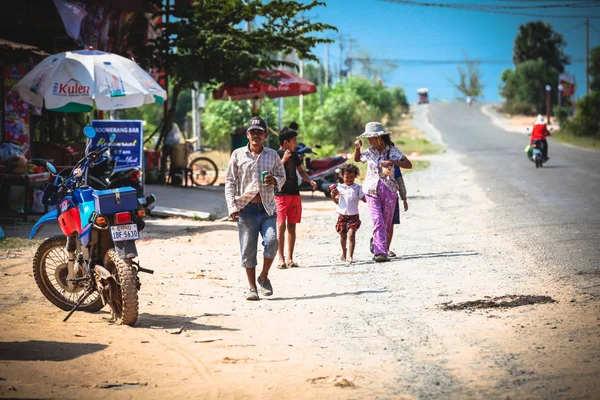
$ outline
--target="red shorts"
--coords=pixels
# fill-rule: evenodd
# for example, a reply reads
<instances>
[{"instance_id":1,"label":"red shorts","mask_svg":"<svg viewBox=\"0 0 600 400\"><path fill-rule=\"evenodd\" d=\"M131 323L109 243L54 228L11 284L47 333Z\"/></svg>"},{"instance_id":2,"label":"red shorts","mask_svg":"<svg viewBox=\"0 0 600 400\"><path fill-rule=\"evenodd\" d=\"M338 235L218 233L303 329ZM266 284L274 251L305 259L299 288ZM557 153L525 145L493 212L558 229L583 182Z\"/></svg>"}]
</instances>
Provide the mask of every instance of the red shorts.
<instances>
[{"instance_id":1,"label":"red shorts","mask_svg":"<svg viewBox=\"0 0 600 400\"><path fill-rule=\"evenodd\" d=\"M336 231L340 234L346 234L351 229L355 230L355 231L359 229L361 225L361 222L358 214L354 215L340 215L338 216L338 220L336 224Z\"/></svg>"},{"instance_id":2,"label":"red shorts","mask_svg":"<svg viewBox=\"0 0 600 400\"><path fill-rule=\"evenodd\" d=\"M282 224L286 222L286 218L288 223L296 224L301 222L302 208L300 195L285 195L283 196L275 196L276 205L277 209L277 223Z\"/></svg>"}]
</instances>

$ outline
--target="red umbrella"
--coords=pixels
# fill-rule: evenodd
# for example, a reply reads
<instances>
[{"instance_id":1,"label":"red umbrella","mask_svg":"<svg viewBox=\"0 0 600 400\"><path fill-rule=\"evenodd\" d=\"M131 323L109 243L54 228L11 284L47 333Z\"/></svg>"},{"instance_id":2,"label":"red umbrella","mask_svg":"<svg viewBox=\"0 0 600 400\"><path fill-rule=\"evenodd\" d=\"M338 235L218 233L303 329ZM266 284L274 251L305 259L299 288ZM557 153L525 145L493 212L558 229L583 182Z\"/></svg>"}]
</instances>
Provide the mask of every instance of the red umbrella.
<instances>
[{"instance_id":1,"label":"red umbrella","mask_svg":"<svg viewBox=\"0 0 600 400\"><path fill-rule=\"evenodd\" d=\"M316 92L316 88L313 83L292 73L280 70L260 70L259 74L262 78L277 82L277 85L263 83L257 80L253 80L236 85L228 84L223 85L213 92L213 99L218 100L244 100L257 98L261 99L265 97L274 98L304 95Z\"/></svg>"}]
</instances>

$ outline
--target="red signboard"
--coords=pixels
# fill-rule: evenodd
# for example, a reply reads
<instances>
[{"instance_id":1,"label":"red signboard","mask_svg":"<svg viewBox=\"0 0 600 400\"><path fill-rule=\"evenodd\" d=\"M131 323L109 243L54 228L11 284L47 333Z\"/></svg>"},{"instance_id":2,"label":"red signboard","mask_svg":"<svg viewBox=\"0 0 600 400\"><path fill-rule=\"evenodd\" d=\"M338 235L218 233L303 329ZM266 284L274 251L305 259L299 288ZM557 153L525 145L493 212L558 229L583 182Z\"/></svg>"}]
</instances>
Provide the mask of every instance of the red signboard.
<instances>
[{"instance_id":1,"label":"red signboard","mask_svg":"<svg viewBox=\"0 0 600 400\"><path fill-rule=\"evenodd\" d=\"M563 86L562 93L561 91L562 96L573 96L575 93L575 81L574 76L572 76L568 74L561 74L559 78L559 84Z\"/></svg>"}]
</instances>

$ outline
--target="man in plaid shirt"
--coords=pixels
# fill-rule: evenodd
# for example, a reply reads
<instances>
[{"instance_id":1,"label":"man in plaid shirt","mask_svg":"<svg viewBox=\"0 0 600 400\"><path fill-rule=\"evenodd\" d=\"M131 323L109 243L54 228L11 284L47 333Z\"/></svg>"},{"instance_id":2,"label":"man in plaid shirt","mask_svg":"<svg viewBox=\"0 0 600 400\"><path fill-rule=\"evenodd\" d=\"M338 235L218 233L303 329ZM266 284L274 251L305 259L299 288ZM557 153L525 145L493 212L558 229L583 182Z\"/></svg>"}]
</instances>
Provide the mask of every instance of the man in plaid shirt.
<instances>
[{"instance_id":1,"label":"man in plaid shirt","mask_svg":"<svg viewBox=\"0 0 600 400\"><path fill-rule=\"evenodd\" d=\"M264 252L263 268L257 280L261 293L265 296L273 295L273 288L268 277L268 273L278 249L276 222L276 206L274 198L274 184L280 191L286 179L285 170L282 162L276 151L264 146L265 139L268 135L266 122L258 117L253 117L247 129L248 145L237 149L232 153L226 174L225 194L229 215L238 225L242 266L246 269L250 289L246 296L246 300L259 300L256 283L256 273L258 242L259 232L263 239ZM267 171L263 184L261 177L262 171Z\"/></svg>"}]
</instances>

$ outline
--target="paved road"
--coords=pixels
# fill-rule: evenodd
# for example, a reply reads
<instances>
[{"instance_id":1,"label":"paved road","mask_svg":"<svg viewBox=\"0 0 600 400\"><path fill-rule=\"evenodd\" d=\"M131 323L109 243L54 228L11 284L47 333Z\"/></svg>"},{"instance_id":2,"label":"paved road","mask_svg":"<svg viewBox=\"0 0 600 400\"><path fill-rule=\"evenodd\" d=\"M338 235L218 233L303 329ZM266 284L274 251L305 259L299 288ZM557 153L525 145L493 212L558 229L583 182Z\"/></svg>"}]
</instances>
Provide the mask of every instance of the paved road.
<instances>
[{"instance_id":1,"label":"paved road","mask_svg":"<svg viewBox=\"0 0 600 400\"><path fill-rule=\"evenodd\" d=\"M600 265L600 152L564 146L549 140L550 160L542 169L536 169L523 153L529 137L520 134L507 132L490 122L490 118L482 113L480 107L468 108L462 103L431 104L427 111L421 108L418 112L428 112L430 121L441 133L441 138L450 150L462 154L461 161L476 172L476 182L488 191L489 198L496 203L494 219L498 230L514 232L515 243L534 252L539 262L550 267L564 268L566 272L597 272Z\"/></svg>"}]
</instances>

